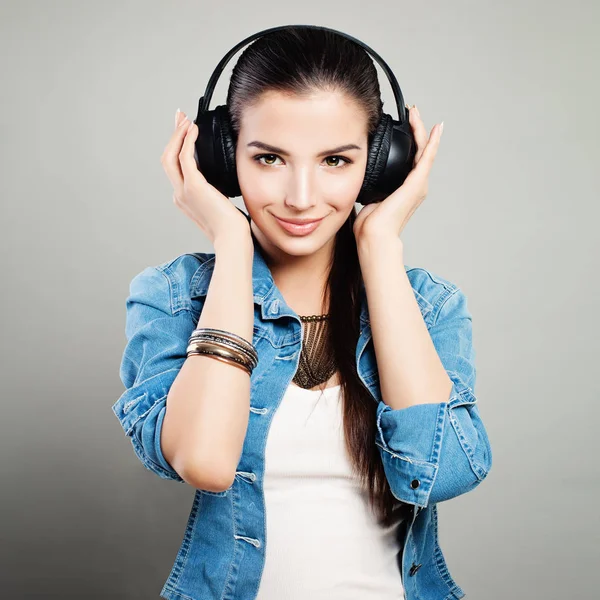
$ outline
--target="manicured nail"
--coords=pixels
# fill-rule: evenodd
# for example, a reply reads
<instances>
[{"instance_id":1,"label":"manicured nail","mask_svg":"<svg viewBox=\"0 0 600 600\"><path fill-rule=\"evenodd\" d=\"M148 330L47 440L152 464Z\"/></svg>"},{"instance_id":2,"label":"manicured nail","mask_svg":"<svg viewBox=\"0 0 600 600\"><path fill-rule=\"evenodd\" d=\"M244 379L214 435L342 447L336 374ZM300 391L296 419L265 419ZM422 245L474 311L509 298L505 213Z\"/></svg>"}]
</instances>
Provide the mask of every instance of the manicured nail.
<instances>
[{"instance_id":1,"label":"manicured nail","mask_svg":"<svg viewBox=\"0 0 600 600\"><path fill-rule=\"evenodd\" d=\"M181 112L179 108L178 108L176 112L175 119L175 125L177 126L179 118L180 112Z\"/></svg>"},{"instance_id":2,"label":"manicured nail","mask_svg":"<svg viewBox=\"0 0 600 600\"><path fill-rule=\"evenodd\" d=\"M412 106L414 107L415 112L418 117L420 117L420 114L418 109L416 105Z\"/></svg>"},{"instance_id":3,"label":"manicured nail","mask_svg":"<svg viewBox=\"0 0 600 600\"><path fill-rule=\"evenodd\" d=\"M442 135L444 126L444 123L443 120L440 126L440 136Z\"/></svg>"}]
</instances>

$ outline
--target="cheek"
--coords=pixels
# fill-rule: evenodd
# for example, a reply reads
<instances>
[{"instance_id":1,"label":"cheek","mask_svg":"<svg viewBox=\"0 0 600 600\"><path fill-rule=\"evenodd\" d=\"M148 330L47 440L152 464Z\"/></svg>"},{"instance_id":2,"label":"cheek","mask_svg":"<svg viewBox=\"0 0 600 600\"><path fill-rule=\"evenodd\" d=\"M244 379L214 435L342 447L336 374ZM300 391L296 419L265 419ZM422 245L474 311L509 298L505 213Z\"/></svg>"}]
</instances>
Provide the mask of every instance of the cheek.
<instances>
[{"instance_id":1,"label":"cheek","mask_svg":"<svg viewBox=\"0 0 600 600\"><path fill-rule=\"evenodd\" d=\"M352 169L340 176L326 178L323 182L324 190L330 202L334 202L343 206L354 203L355 198L358 196L364 180L364 167L362 171L358 168Z\"/></svg>"},{"instance_id":2,"label":"cheek","mask_svg":"<svg viewBox=\"0 0 600 600\"><path fill-rule=\"evenodd\" d=\"M242 195L247 204L260 205L267 204L278 197L277 191L271 180L263 174L259 168L252 164L249 164L247 159L243 159L237 162L237 171L238 179Z\"/></svg>"}]
</instances>

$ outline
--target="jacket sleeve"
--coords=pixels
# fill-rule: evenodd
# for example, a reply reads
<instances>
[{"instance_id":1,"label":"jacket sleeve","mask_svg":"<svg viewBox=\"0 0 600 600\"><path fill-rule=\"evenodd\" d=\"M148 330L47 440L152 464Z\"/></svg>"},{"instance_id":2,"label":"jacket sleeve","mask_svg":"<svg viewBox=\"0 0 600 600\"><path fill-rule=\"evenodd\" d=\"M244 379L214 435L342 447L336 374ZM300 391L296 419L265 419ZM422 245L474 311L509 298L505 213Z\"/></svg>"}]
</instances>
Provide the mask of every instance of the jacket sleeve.
<instances>
[{"instance_id":1,"label":"jacket sleeve","mask_svg":"<svg viewBox=\"0 0 600 600\"><path fill-rule=\"evenodd\" d=\"M393 409L382 400L378 402L376 443L379 448L387 478L394 496L404 502L422 507L447 500L472 490L487 476L492 464L492 453L489 439L480 415L474 390L476 374L472 341L472 319L467 307L467 299L458 287L444 302L429 332L439 356L453 384L448 402L419 404L400 409Z\"/></svg>"},{"instance_id":2,"label":"jacket sleeve","mask_svg":"<svg viewBox=\"0 0 600 600\"><path fill-rule=\"evenodd\" d=\"M168 392L186 358L187 341L196 325L190 310L182 309L173 313L169 282L164 273L155 267L148 267L133 278L130 284L130 294L126 301L126 321L125 330L127 341L122 357L120 368L120 377L126 389L111 408L119 420L125 433L131 440L135 453L145 467L162 478L186 483L166 460L161 449L160 439Z\"/></svg>"}]
</instances>

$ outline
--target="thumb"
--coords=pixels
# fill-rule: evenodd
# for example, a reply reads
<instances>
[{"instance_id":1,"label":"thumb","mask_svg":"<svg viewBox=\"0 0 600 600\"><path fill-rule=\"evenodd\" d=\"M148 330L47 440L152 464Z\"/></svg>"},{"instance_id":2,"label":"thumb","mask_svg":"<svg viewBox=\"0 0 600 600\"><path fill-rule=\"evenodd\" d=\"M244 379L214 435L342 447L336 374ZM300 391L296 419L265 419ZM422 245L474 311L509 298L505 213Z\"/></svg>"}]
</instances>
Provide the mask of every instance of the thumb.
<instances>
[{"instance_id":1,"label":"thumb","mask_svg":"<svg viewBox=\"0 0 600 600\"><path fill-rule=\"evenodd\" d=\"M193 120L186 131L181 153L181 167L185 178L199 175L203 178L203 177L197 166L195 158L195 142L198 136L198 127Z\"/></svg>"}]
</instances>

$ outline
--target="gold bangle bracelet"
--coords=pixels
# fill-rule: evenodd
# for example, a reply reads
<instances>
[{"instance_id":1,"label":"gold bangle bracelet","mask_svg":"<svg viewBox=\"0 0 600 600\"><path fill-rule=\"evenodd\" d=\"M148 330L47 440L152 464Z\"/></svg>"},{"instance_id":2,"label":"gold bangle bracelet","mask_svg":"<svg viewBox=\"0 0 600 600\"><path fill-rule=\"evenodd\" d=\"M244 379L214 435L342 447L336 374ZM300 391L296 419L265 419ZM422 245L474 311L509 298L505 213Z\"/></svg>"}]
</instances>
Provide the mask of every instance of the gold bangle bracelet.
<instances>
[{"instance_id":1,"label":"gold bangle bracelet","mask_svg":"<svg viewBox=\"0 0 600 600\"><path fill-rule=\"evenodd\" d=\"M193 353L202 353L214 356L218 356L230 362L238 364L247 370L250 374L255 366L246 357L235 350L223 346L217 343L196 340L189 344L186 352L187 356Z\"/></svg>"},{"instance_id":2,"label":"gold bangle bracelet","mask_svg":"<svg viewBox=\"0 0 600 600\"><path fill-rule=\"evenodd\" d=\"M199 342L212 343L228 349L242 356L251 364L252 368L256 367L258 360L258 355L254 349L249 350L227 337L223 337L219 335L205 334L200 335L193 335L190 337L189 344Z\"/></svg>"},{"instance_id":3,"label":"gold bangle bracelet","mask_svg":"<svg viewBox=\"0 0 600 600\"><path fill-rule=\"evenodd\" d=\"M231 340L246 348L250 352L256 351L252 343L240 336L231 332L219 329L204 327L200 328L196 328L191 335L191 339L205 334L213 336L220 336Z\"/></svg>"},{"instance_id":4,"label":"gold bangle bracelet","mask_svg":"<svg viewBox=\"0 0 600 600\"><path fill-rule=\"evenodd\" d=\"M244 365L237 362L221 356L204 351L190 351L187 356L201 355L209 357L239 368L242 369L250 375L251 375L251 370Z\"/></svg>"},{"instance_id":5,"label":"gold bangle bracelet","mask_svg":"<svg viewBox=\"0 0 600 600\"><path fill-rule=\"evenodd\" d=\"M238 360L245 363L249 363L245 356L237 350L215 342L203 340L195 340L188 345L188 349L193 351L200 350L208 350L217 352L222 356Z\"/></svg>"}]
</instances>

